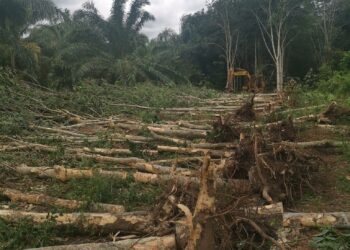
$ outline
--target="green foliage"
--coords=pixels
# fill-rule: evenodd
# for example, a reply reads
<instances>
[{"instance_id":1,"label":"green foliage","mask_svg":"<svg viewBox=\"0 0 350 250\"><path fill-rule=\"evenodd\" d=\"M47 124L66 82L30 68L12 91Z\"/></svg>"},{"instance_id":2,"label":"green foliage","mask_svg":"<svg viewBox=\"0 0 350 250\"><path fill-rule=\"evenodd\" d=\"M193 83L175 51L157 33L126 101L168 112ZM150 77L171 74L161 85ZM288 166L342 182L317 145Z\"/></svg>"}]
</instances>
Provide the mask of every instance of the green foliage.
<instances>
[{"instance_id":1,"label":"green foliage","mask_svg":"<svg viewBox=\"0 0 350 250\"><path fill-rule=\"evenodd\" d=\"M315 236L310 243L310 246L316 249L323 250L345 250L350 248L350 232L341 232L331 228L324 228L321 233Z\"/></svg>"},{"instance_id":2,"label":"green foliage","mask_svg":"<svg viewBox=\"0 0 350 250\"><path fill-rule=\"evenodd\" d=\"M56 223L53 217L45 222L37 226L32 220L28 219L22 219L15 223L8 223L0 219L0 249L6 250L21 249L32 247L36 248L50 245L54 245L58 243L57 238L56 237L60 235L60 231L56 227Z\"/></svg>"}]
</instances>

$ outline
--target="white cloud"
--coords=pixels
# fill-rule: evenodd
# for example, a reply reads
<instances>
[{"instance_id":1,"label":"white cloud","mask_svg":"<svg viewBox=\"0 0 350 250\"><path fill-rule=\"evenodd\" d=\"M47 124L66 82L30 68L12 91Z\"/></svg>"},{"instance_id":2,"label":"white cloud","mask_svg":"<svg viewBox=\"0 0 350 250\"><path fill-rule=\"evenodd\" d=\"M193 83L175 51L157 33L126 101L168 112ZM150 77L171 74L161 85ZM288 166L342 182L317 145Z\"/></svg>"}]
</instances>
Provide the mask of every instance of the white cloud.
<instances>
[{"instance_id":1,"label":"white cloud","mask_svg":"<svg viewBox=\"0 0 350 250\"><path fill-rule=\"evenodd\" d=\"M143 32L153 39L156 35L160 32L166 28L171 28L178 32L180 28L180 20L182 16L191 13L193 13L202 9L205 8L206 0L151 0L151 5L147 6L147 10L151 13L156 17L156 21L147 23L144 28ZM53 0L57 5L62 8L67 8L73 11L79 8L87 0ZM103 15L103 16L108 17L109 15L113 0L95 0L94 2L96 6Z\"/></svg>"}]
</instances>

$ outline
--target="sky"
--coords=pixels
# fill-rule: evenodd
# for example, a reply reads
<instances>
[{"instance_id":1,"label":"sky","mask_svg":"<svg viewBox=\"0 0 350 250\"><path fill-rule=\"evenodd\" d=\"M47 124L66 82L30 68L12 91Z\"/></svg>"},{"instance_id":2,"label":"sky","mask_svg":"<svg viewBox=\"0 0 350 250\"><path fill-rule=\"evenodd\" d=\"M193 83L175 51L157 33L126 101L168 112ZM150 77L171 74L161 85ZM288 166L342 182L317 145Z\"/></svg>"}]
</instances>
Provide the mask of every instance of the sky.
<instances>
[{"instance_id":1,"label":"sky","mask_svg":"<svg viewBox=\"0 0 350 250\"><path fill-rule=\"evenodd\" d=\"M156 17L156 21L147 23L144 28L142 32L151 38L155 37L162 31L166 28L171 28L178 32L180 28L180 20L183 15L190 14L205 8L207 0L151 0L151 5L145 8ZM61 8L66 8L73 11L79 8L86 0L52 0ZM111 7L113 0L94 0L95 5L103 16L108 17Z\"/></svg>"}]
</instances>

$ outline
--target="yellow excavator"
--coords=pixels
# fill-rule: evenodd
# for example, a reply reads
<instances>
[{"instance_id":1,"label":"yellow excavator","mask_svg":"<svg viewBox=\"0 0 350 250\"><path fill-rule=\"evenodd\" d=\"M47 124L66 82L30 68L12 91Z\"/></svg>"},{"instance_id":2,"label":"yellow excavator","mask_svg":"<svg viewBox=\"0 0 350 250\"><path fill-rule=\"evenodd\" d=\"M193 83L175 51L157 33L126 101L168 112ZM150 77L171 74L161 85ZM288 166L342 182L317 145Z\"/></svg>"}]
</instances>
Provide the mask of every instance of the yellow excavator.
<instances>
[{"instance_id":1,"label":"yellow excavator","mask_svg":"<svg viewBox=\"0 0 350 250\"><path fill-rule=\"evenodd\" d=\"M227 82L226 89L227 92L236 92L238 91L238 87L236 84L236 80L235 82L236 77L243 77L244 79L244 83L242 87L242 90L252 92L259 92L264 90L265 88L265 81L263 76L261 75L256 76L254 75L252 76L247 70L240 68L230 68L228 72Z\"/></svg>"}]
</instances>

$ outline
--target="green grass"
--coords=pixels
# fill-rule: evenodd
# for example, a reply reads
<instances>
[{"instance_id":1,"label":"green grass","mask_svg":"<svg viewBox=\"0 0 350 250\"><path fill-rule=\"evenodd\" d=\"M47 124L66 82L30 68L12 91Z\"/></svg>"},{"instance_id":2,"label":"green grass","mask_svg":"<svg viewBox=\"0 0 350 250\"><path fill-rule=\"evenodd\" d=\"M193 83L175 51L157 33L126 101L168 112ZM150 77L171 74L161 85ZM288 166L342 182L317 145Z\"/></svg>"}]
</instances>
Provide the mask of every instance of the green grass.
<instances>
[{"instance_id":1,"label":"green grass","mask_svg":"<svg viewBox=\"0 0 350 250\"><path fill-rule=\"evenodd\" d=\"M318 235L314 236L310 243L310 246L316 249L321 250L345 250L350 249L350 231L342 231L342 232L332 228L324 228Z\"/></svg>"},{"instance_id":2,"label":"green grass","mask_svg":"<svg viewBox=\"0 0 350 250\"><path fill-rule=\"evenodd\" d=\"M340 170L338 174L339 178L338 176L337 182L336 184L338 189L343 192L348 193L350 194L350 180L346 177L350 176L350 145L348 144L344 144L342 150L343 154L342 155L342 160L344 160L346 164L346 166L345 168Z\"/></svg>"},{"instance_id":3,"label":"green grass","mask_svg":"<svg viewBox=\"0 0 350 250\"><path fill-rule=\"evenodd\" d=\"M112 178L98 177L93 177L95 178L80 180L72 180L64 184L58 182L49 186L48 194L56 197L60 197L68 199L74 199L87 201L87 205L92 202L110 203L113 204L124 205L128 211L137 209L141 210L151 207L162 192L161 188L156 186L134 182L131 178L125 180Z\"/></svg>"}]
</instances>

